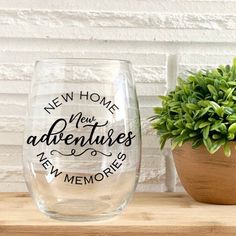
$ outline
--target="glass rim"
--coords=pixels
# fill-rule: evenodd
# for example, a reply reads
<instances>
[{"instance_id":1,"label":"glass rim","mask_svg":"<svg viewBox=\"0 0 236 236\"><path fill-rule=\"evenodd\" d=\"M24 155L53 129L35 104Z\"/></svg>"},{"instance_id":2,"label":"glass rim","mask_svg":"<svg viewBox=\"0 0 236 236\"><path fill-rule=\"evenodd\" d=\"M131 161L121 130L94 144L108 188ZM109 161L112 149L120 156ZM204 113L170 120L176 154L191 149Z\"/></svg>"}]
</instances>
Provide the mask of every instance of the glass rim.
<instances>
[{"instance_id":1,"label":"glass rim","mask_svg":"<svg viewBox=\"0 0 236 236\"><path fill-rule=\"evenodd\" d=\"M45 59L40 59L35 61L35 65L39 63L59 64L78 64L79 66L79 63L84 64L88 63L101 64L119 64L123 63L128 65L132 63L128 60L122 59L118 59L100 58L43 58Z\"/></svg>"}]
</instances>

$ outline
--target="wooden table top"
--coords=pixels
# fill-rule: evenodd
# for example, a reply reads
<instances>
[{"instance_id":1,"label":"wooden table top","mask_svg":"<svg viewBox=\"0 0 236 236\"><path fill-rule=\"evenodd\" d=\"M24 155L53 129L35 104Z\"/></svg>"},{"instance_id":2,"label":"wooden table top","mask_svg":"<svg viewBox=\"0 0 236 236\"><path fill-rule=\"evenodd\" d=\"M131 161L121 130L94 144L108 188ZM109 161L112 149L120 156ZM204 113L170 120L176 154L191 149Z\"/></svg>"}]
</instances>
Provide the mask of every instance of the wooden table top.
<instances>
[{"instance_id":1,"label":"wooden table top","mask_svg":"<svg viewBox=\"0 0 236 236\"><path fill-rule=\"evenodd\" d=\"M27 193L0 193L0 236L11 236L26 235L41 236L52 235L65 236L72 235L81 236L91 236L95 235L104 236L136 236L145 235L149 236L153 235L174 236L176 235L181 236L189 235L193 236L198 235L229 235L231 236L236 235L236 206L230 206L203 204L196 202L184 193L136 193L132 201L124 212L120 216L107 221L93 222L68 222L53 220L44 215L38 211Z\"/></svg>"}]
</instances>

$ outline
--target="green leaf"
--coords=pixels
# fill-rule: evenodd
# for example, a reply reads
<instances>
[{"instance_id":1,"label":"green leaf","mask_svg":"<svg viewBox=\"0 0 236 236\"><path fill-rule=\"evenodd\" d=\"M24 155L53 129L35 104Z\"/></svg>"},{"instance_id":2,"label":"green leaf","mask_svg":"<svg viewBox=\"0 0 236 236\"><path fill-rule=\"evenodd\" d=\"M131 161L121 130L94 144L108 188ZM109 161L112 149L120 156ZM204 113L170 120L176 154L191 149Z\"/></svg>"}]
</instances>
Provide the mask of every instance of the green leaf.
<instances>
[{"instance_id":1,"label":"green leaf","mask_svg":"<svg viewBox=\"0 0 236 236\"><path fill-rule=\"evenodd\" d=\"M192 142L192 148L196 148L200 146L200 144L201 146L203 142L201 138L199 138L195 140Z\"/></svg>"},{"instance_id":2,"label":"green leaf","mask_svg":"<svg viewBox=\"0 0 236 236\"><path fill-rule=\"evenodd\" d=\"M183 129L180 134L182 137L185 137L186 133L188 135L189 134L189 130L187 129Z\"/></svg>"},{"instance_id":3,"label":"green leaf","mask_svg":"<svg viewBox=\"0 0 236 236\"><path fill-rule=\"evenodd\" d=\"M186 112L185 117L186 121L189 122L193 122L193 118L187 113Z\"/></svg>"},{"instance_id":4,"label":"green leaf","mask_svg":"<svg viewBox=\"0 0 236 236\"><path fill-rule=\"evenodd\" d=\"M206 126L203 130L203 138L206 139L208 138L209 134L210 125Z\"/></svg>"},{"instance_id":5,"label":"green leaf","mask_svg":"<svg viewBox=\"0 0 236 236\"><path fill-rule=\"evenodd\" d=\"M169 106L176 107L180 106L180 102L174 101L172 102L171 103L170 101Z\"/></svg>"},{"instance_id":6,"label":"green leaf","mask_svg":"<svg viewBox=\"0 0 236 236\"><path fill-rule=\"evenodd\" d=\"M228 133L227 137L229 141L230 140L234 140L235 136L235 134L233 133Z\"/></svg>"},{"instance_id":7,"label":"green leaf","mask_svg":"<svg viewBox=\"0 0 236 236\"><path fill-rule=\"evenodd\" d=\"M200 106L204 107L208 107L210 104L210 102L205 100L200 100L200 102L199 100L197 104Z\"/></svg>"},{"instance_id":8,"label":"green leaf","mask_svg":"<svg viewBox=\"0 0 236 236\"><path fill-rule=\"evenodd\" d=\"M184 93L188 95L190 92L189 86L184 84L183 85L183 91L186 92Z\"/></svg>"},{"instance_id":9,"label":"green leaf","mask_svg":"<svg viewBox=\"0 0 236 236\"><path fill-rule=\"evenodd\" d=\"M191 132L193 133L189 133L189 137L194 137L198 135L198 133L196 132Z\"/></svg>"},{"instance_id":10,"label":"green leaf","mask_svg":"<svg viewBox=\"0 0 236 236\"><path fill-rule=\"evenodd\" d=\"M225 134L226 132L227 134L227 128L225 124L223 123L221 123L219 127L219 130L220 132Z\"/></svg>"},{"instance_id":11,"label":"green leaf","mask_svg":"<svg viewBox=\"0 0 236 236\"><path fill-rule=\"evenodd\" d=\"M167 96L159 96L157 97L164 101L166 101L170 98Z\"/></svg>"},{"instance_id":12,"label":"green leaf","mask_svg":"<svg viewBox=\"0 0 236 236\"><path fill-rule=\"evenodd\" d=\"M175 123L173 121L167 118L166 125L168 131L171 131L174 125L173 123Z\"/></svg>"},{"instance_id":13,"label":"green leaf","mask_svg":"<svg viewBox=\"0 0 236 236\"><path fill-rule=\"evenodd\" d=\"M234 88L231 88L227 89L227 90L225 94L225 98L226 100L230 98L231 96L232 98L232 94L234 90Z\"/></svg>"},{"instance_id":14,"label":"green leaf","mask_svg":"<svg viewBox=\"0 0 236 236\"><path fill-rule=\"evenodd\" d=\"M231 76L231 80L236 80L236 58L234 58L233 61L232 72Z\"/></svg>"},{"instance_id":15,"label":"green leaf","mask_svg":"<svg viewBox=\"0 0 236 236\"><path fill-rule=\"evenodd\" d=\"M200 110L198 117L198 118L202 117L209 111L210 107L211 106L209 106L205 108ZM199 110L198 109L198 111L199 111Z\"/></svg>"},{"instance_id":16,"label":"green leaf","mask_svg":"<svg viewBox=\"0 0 236 236\"><path fill-rule=\"evenodd\" d=\"M221 138L221 135L217 134L213 134L212 137L215 141L216 140Z\"/></svg>"},{"instance_id":17,"label":"green leaf","mask_svg":"<svg viewBox=\"0 0 236 236\"><path fill-rule=\"evenodd\" d=\"M188 108L191 110L195 110L199 108L198 107L196 104L191 103L187 103L186 106Z\"/></svg>"},{"instance_id":18,"label":"green leaf","mask_svg":"<svg viewBox=\"0 0 236 236\"><path fill-rule=\"evenodd\" d=\"M193 130L194 128L193 124L191 123L186 123L186 127L189 129Z\"/></svg>"},{"instance_id":19,"label":"green leaf","mask_svg":"<svg viewBox=\"0 0 236 236\"><path fill-rule=\"evenodd\" d=\"M229 117L228 115L226 119L231 122L236 122L236 115L230 115Z\"/></svg>"},{"instance_id":20,"label":"green leaf","mask_svg":"<svg viewBox=\"0 0 236 236\"><path fill-rule=\"evenodd\" d=\"M183 129L176 129L178 130L174 130L170 133L175 136L180 134L182 130Z\"/></svg>"},{"instance_id":21,"label":"green leaf","mask_svg":"<svg viewBox=\"0 0 236 236\"><path fill-rule=\"evenodd\" d=\"M224 152L225 156L230 157L231 155L231 150L229 142L226 142L224 145Z\"/></svg>"},{"instance_id":22,"label":"green leaf","mask_svg":"<svg viewBox=\"0 0 236 236\"><path fill-rule=\"evenodd\" d=\"M184 127L183 123L183 119L180 119L174 122L174 126L176 126L178 128L183 128Z\"/></svg>"},{"instance_id":23,"label":"green leaf","mask_svg":"<svg viewBox=\"0 0 236 236\"><path fill-rule=\"evenodd\" d=\"M215 111L221 107L216 103L217 102L211 101L209 102L212 107Z\"/></svg>"},{"instance_id":24,"label":"green leaf","mask_svg":"<svg viewBox=\"0 0 236 236\"><path fill-rule=\"evenodd\" d=\"M219 119L218 121L217 121L211 126L210 131L219 131L219 129L222 123Z\"/></svg>"},{"instance_id":25,"label":"green leaf","mask_svg":"<svg viewBox=\"0 0 236 236\"><path fill-rule=\"evenodd\" d=\"M215 110L215 111L218 116L223 117L224 113L224 108L222 107L220 107Z\"/></svg>"},{"instance_id":26,"label":"green leaf","mask_svg":"<svg viewBox=\"0 0 236 236\"><path fill-rule=\"evenodd\" d=\"M184 140L182 136L178 135L180 136L175 137L172 141L172 149L173 149L178 146L181 146Z\"/></svg>"},{"instance_id":27,"label":"green leaf","mask_svg":"<svg viewBox=\"0 0 236 236\"><path fill-rule=\"evenodd\" d=\"M197 127L202 128L208 126L212 123L209 122L207 121L205 122L204 122L198 125L200 126Z\"/></svg>"},{"instance_id":28,"label":"green leaf","mask_svg":"<svg viewBox=\"0 0 236 236\"><path fill-rule=\"evenodd\" d=\"M230 125L228 129L228 132L231 133L235 134L236 132L236 123L234 123Z\"/></svg>"},{"instance_id":29,"label":"green leaf","mask_svg":"<svg viewBox=\"0 0 236 236\"><path fill-rule=\"evenodd\" d=\"M222 77L224 73L222 68L217 68L217 71Z\"/></svg>"},{"instance_id":30,"label":"green leaf","mask_svg":"<svg viewBox=\"0 0 236 236\"><path fill-rule=\"evenodd\" d=\"M217 91L216 91L215 87L209 84L208 83L207 87L209 91L212 95L217 95Z\"/></svg>"},{"instance_id":31,"label":"green leaf","mask_svg":"<svg viewBox=\"0 0 236 236\"><path fill-rule=\"evenodd\" d=\"M210 152L212 154L219 150L222 145L224 145L225 141L226 140L223 139L213 142L211 147Z\"/></svg>"},{"instance_id":32,"label":"green leaf","mask_svg":"<svg viewBox=\"0 0 236 236\"><path fill-rule=\"evenodd\" d=\"M174 149L178 146L179 143L174 141L172 141L171 146L172 151Z\"/></svg>"},{"instance_id":33,"label":"green leaf","mask_svg":"<svg viewBox=\"0 0 236 236\"><path fill-rule=\"evenodd\" d=\"M207 83L207 84L211 85L215 84L214 83L215 80L213 78L206 77L205 80ZM213 87L213 91L215 89L214 86ZM210 90L209 87L208 90ZM215 90L215 91L216 91L217 90ZM217 93L216 94L217 96Z\"/></svg>"},{"instance_id":34,"label":"green leaf","mask_svg":"<svg viewBox=\"0 0 236 236\"><path fill-rule=\"evenodd\" d=\"M234 86L236 86L236 81L229 81L228 84Z\"/></svg>"},{"instance_id":35,"label":"green leaf","mask_svg":"<svg viewBox=\"0 0 236 236\"><path fill-rule=\"evenodd\" d=\"M161 151L163 149L168 138L172 137L171 136L168 132L167 134L161 136L160 139L160 145Z\"/></svg>"},{"instance_id":36,"label":"green leaf","mask_svg":"<svg viewBox=\"0 0 236 236\"><path fill-rule=\"evenodd\" d=\"M197 120L199 121L196 121L194 126L194 130L197 130L199 128L200 124L204 123L206 121L202 120ZM207 123L207 125L208 125L208 124Z\"/></svg>"},{"instance_id":37,"label":"green leaf","mask_svg":"<svg viewBox=\"0 0 236 236\"><path fill-rule=\"evenodd\" d=\"M156 107L155 106L154 111L156 114L161 114L163 110L164 109L160 107Z\"/></svg>"},{"instance_id":38,"label":"green leaf","mask_svg":"<svg viewBox=\"0 0 236 236\"><path fill-rule=\"evenodd\" d=\"M194 118L194 120L199 117L200 111L201 110L196 110L198 111L194 112L193 120Z\"/></svg>"},{"instance_id":39,"label":"green leaf","mask_svg":"<svg viewBox=\"0 0 236 236\"><path fill-rule=\"evenodd\" d=\"M230 115L234 113L235 112L234 109L233 109L230 107L224 107L224 113L228 115Z\"/></svg>"},{"instance_id":40,"label":"green leaf","mask_svg":"<svg viewBox=\"0 0 236 236\"><path fill-rule=\"evenodd\" d=\"M195 76L190 75L188 78L189 81L192 82L196 82L197 81ZM190 70L189 73L192 73Z\"/></svg>"},{"instance_id":41,"label":"green leaf","mask_svg":"<svg viewBox=\"0 0 236 236\"><path fill-rule=\"evenodd\" d=\"M203 142L208 151L210 152L212 147L212 143L210 138L208 137L207 139L203 139Z\"/></svg>"},{"instance_id":42,"label":"green leaf","mask_svg":"<svg viewBox=\"0 0 236 236\"><path fill-rule=\"evenodd\" d=\"M189 111L187 107L183 102L181 105L182 110L187 114L189 114Z\"/></svg>"}]
</instances>

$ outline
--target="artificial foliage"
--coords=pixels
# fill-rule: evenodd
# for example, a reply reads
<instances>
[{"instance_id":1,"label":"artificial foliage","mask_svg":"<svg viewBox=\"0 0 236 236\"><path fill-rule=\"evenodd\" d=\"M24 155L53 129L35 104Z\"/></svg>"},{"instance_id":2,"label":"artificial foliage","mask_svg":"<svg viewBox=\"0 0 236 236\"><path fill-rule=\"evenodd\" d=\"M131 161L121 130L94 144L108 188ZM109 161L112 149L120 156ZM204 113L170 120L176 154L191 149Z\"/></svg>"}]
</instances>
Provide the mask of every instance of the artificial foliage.
<instances>
[{"instance_id":1,"label":"artificial foliage","mask_svg":"<svg viewBox=\"0 0 236 236\"><path fill-rule=\"evenodd\" d=\"M157 130L157 132L160 136L160 141L161 149L165 146L166 140L170 139L172 144L172 148L179 146L186 142L191 142L194 149L203 144L211 154L215 153L219 148L223 146L225 155L230 157L231 153L230 142L236 141L236 58L235 58L232 66L228 65L222 65L217 68L209 70L200 70L196 72L190 72L186 79L179 77L178 80L178 84L174 90L170 92L165 96L159 96L162 101L162 106L154 109L155 115L152 119L153 128Z\"/></svg>"}]
</instances>

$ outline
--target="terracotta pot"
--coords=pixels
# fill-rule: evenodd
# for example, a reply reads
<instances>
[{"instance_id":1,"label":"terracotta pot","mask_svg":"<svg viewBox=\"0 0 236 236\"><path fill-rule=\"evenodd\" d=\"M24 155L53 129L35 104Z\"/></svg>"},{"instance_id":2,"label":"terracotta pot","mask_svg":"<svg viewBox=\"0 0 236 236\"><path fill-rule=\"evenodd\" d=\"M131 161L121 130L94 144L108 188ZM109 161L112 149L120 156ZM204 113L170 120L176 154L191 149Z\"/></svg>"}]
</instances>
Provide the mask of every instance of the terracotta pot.
<instances>
[{"instance_id":1,"label":"terracotta pot","mask_svg":"<svg viewBox=\"0 0 236 236\"><path fill-rule=\"evenodd\" d=\"M223 152L223 148L219 149L215 154L210 154L203 145L196 149L192 149L191 143L186 143L181 147L177 147L173 152L174 159L177 172L182 184L187 192L196 200L200 202L219 204L236 204L236 151L232 144L231 145L232 152L231 157L226 157Z\"/></svg>"}]
</instances>

